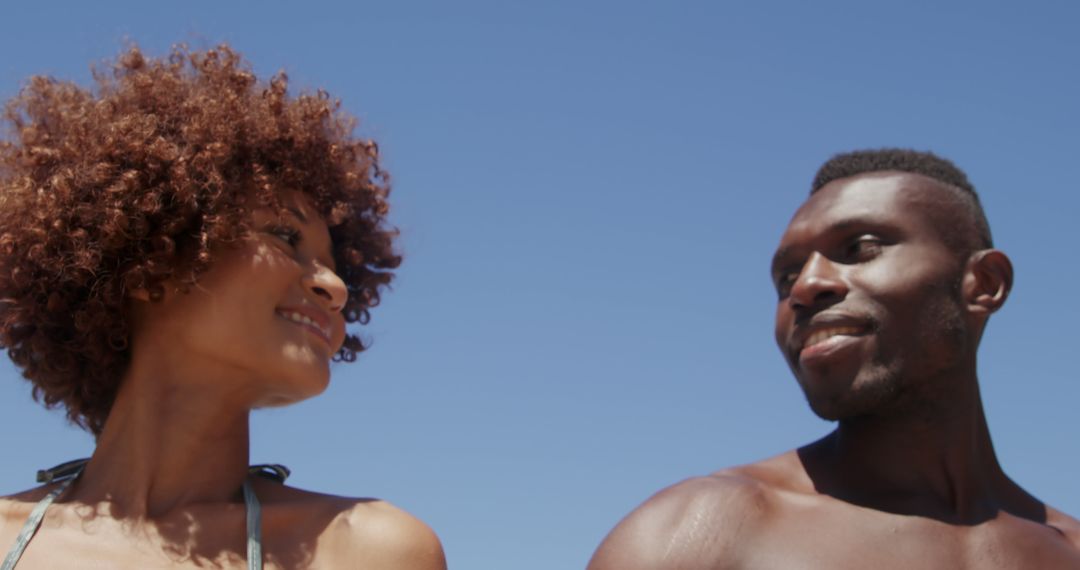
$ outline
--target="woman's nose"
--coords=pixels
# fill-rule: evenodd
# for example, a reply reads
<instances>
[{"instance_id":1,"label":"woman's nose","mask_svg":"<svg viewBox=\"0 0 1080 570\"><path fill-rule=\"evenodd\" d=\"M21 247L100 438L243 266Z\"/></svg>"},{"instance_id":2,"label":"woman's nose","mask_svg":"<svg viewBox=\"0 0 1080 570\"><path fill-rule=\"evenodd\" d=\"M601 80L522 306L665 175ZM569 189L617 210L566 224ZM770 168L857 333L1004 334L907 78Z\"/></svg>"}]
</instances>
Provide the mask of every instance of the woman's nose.
<instances>
[{"instance_id":1,"label":"woman's nose","mask_svg":"<svg viewBox=\"0 0 1080 570\"><path fill-rule=\"evenodd\" d=\"M311 270L304 275L304 287L318 297L325 307L332 312L339 312L344 308L348 295L348 290L343 280L330 268L317 261L313 261Z\"/></svg>"}]
</instances>

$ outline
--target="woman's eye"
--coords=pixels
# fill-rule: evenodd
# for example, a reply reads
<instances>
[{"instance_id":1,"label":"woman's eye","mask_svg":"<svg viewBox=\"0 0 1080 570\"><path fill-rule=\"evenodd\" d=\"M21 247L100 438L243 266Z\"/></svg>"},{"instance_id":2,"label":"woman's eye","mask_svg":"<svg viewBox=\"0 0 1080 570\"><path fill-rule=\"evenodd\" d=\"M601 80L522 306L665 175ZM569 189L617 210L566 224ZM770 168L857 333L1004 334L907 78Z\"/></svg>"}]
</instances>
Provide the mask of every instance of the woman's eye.
<instances>
[{"instance_id":1,"label":"woman's eye","mask_svg":"<svg viewBox=\"0 0 1080 570\"><path fill-rule=\"evenodd\" d=\"M276 226L268 230L268 233L286 242L291 247L295 247L300 243L301 235L299 231L294 228L286 226Z\"/></svg>"}]
</instances>

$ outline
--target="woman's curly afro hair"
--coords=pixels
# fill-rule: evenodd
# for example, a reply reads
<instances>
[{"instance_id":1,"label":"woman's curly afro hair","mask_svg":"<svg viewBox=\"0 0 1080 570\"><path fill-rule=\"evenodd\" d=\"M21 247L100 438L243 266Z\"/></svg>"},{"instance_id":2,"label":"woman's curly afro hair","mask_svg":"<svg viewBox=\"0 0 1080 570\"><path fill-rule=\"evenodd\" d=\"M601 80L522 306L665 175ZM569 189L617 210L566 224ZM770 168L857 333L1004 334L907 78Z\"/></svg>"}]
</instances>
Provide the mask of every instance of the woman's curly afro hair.
<instances>
[{"instance_id":1,"label":"woman's curly afro hair","mask_svg":"<svg viewBox=\"0 0 1080 570\"><path fill-rule=\"evenodd\" d=\"M353 137L356 120L340 110L340 104L321 91L290 97L283 72L266 82L259 81L238 53L226 45L201 52L175 46L167 57L152 59L133 46L106 67L94 69L95 90L45 77L35 77L3 108L6 131L0 141L0 343L47 406L64 405L70 420L97 435L102 428L129 360L128 292L147 290L152 301L162 298L167 281L188 290L213 261L215 253L247 233L247 213L259 204L281 208L277 193L282 189L298 190L307 196L329 225L339 274L348 287L345 321L364 324L400 261L391 244L397 232L386 225L388 182L374 142ZM352 361L365 346L351 333L335 360Z\"/></svg>"}]
</instances>

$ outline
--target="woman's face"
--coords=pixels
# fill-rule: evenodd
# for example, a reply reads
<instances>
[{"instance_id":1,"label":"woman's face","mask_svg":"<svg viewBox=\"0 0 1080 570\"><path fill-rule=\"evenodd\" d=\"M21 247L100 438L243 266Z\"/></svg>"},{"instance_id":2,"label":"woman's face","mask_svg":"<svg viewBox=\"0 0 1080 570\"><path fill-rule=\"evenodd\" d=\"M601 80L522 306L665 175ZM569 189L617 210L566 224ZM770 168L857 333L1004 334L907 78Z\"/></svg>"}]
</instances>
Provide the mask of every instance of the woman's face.
<instances>
[{"instance_id":1,"label":"woman's face","mask_svg":"<svg viewBox=\"0 0 1080 570\"><path fill-rule=\"evenodd\" d=\"M187 366L209 366L236 379L236 389L255 406L285 405L321 393L329 382L329 363L344 341L345 325L341 310L347 298L346 286L334 271L331 240L327 226L303 194L290 191L281 198L286 211L280 215L269 208L255 209L251 216L251 233L237 247L219 251L211 265L188 294L168 293L162 302L148 304L133 342L138 350L139 329L155 331L154 337L168 339ZM196 370L191 381L198 382Z\"/></svg>"}]
</instances>

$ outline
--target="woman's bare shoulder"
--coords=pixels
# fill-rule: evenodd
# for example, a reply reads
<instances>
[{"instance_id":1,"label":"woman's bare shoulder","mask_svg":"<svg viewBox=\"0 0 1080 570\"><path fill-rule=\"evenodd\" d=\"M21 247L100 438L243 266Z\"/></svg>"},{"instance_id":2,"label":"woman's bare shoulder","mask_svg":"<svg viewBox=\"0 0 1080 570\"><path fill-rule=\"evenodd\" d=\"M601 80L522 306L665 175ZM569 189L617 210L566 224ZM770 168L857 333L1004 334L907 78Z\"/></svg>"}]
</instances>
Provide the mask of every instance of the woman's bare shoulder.
<instances>
[{"instance_id":1,"label":"woman's bare shoulder","mask_svg":"<svg viewBox=\"0 0 1080 570\"><path fill-rule=\"evenodd\" d=\"M58 485L54 483L37 487L0 497L0 544L6 544L11 542L24 525L34 507L53 489Z\"/></svg>"},{"instance_id":2,"label":"woman's bare shoulder","mask_svg":"<svg viewBox=\"0 0 1080 570\"><path fill-rule=\"evenodd\" d=\"M11 494L0 496L0 517L6 518L12 516L19 518L25 518L36 505L39 502L51 491L61 484L59 483L51 483Z\"/></svg>"},{"instance_id":3,"label":"woman's bare shoulder","mask_svg":"<svg viewBox=\"0 0 1080 570\"><path fill-rule=\"evenodd\" d=\"M395 569L444 570L446 565L441 543L431 528L414 516L386 501L373 498L360 498L323 494L269 482L255 487L259 496L269 508L306 512L309 520L320 520L314 563L316 567L336 567L363 562L364 567Z\"/></svg>"},{"instance_id":4,"label":"woman's bare shoulder","mask_svg":"<svg viewBox=\"0 0 1080 570\"><path fill-rule=\"evenodd\" d=\"M50 491L62 483L51 483L31 488L18 492L0 496L0 505L11 506L36 503L46 496Z\"/></svg>"},{"instance_id":5,"label":"woman's bare shoulder","mask_svg":"<svg viewBox=\"0 0 1080 570\"><path fill-rule=\"evenodd\" d=\"M387 502L379 500L360 501L343 513L333 531L346 560L354 558L348 553L364 554L366 558L377 556L371 567L434 570L443 570L447 566L440 541L431 528L414 516Z\"/></svg>"}]
</instances>

